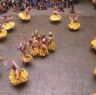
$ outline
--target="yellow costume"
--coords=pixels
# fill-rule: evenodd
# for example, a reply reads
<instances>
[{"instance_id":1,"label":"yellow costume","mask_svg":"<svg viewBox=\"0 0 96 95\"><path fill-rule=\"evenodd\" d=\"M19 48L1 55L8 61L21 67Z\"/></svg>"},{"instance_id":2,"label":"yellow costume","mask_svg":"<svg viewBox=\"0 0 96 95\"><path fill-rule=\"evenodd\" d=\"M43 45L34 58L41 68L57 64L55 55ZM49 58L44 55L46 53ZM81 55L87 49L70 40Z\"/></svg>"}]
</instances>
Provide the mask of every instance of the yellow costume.
<instances>
[{"instance_id":1,"label":"yellow costume","mask_svg":"<svg viewBox=\"0 0 96 95\"><path fill-rule=\"evenodd\" d=\"M93 73L96 78L96 67L93 72Z\"/></svg>"},{"instance_id":2,"label":"yellow costume","mask_svg":"<svg viewBox=\"0 0 96 95\"><path fill-rule=\"evenodd\" d=\"M56 48L56 44L53 42L48 45L48 50L54 51Z\"/></svg>"},{"instance_id":3,"label":"yellow costume","mask_svg":"<svg viewBox=\"0 0 96 95\"><path fill-rule=\"evenodd\" d=\"M9 30L14 28L15 26L15 22L10 22L12 21L5 23L1 26L5 29L3 30Z\"/></svg>"},{"instance_id":4,"label":"yellow costume","mask_svg":"<svg viewBox=\"0 0 96 95\"><path fill-rule=\"evenodd\" d=\"M25 56L23 54L22 59L22 61L25 63L27 63L31 61L32 60L32 56L29 54Z\"/></svg>"},{"instance_id":5,"label":"yellow costume","mask_svg":"<svg viewBox=\"0 0 96 95\"><path fill-rule=\"evenodd\" d=\"M25 12L20 12L18 15L21 20L27 21L31 19L31 16L28 12L25 16L24 13Z\"/></svg>"},{"instance_id":6,"label":"yellow costume","mask_svg":"<svg viewBox=\"0 0 96 95\"><path fill-rule=\"evenodd\" d=\"M43 57L47 55L49 54L47 53L49 53L47 48L45 49L40 49L40 51L39 56L43 56Z\"/></svg>"},{"instance_id":7,"label":"yellow costume","mask_svg":"<svg viewBox=\"0 0 96 95\"><path fill-rule=\"evenodd\" d=\"M5 30L0 30L0 39L6 38L7 34L7 31Z\"/></svg>"},{"instance_id":8,"label":"yellow costume","mask_svg":"<svg viewBox=\"0 0 96 95\"><path fill-rule=\"evenodd\" d=\"M62 18L61 15L57 14L54 14L50 16L50 20L54 22L61 21Z\"/></svg>"},{"instance_id":9,"label":"yellow costume","mask_svg":"<svg viewBox=\"0 0 96 95\"><path fill-rule=\"evenodd\" d=\"M15 71L12 69L10 73L9 78L12 84L14 85L18 85L27 81L28 79L28 72L26 70L22 69L20 71L19 79L16 79Z\"/></svg>"},{"instance_id":10,"label":"yellow costume","mask_svg":"<svg viewBox=\"0 0 96 95\"><path fill-rule=\"evenodd\" d=\"M95 39L91 41L92 47L92 48L96 49L96 39Z\"/></svg>"},{"instance_id":11,"label":"yellow costume","mask_svg":"<svg viewBox=\"0 0 96 95\"><path fill-rule=\"evenodd\" d=\"M30 53L31 51L32 56L37 56L39 53L39 49L37 48L32 49L34 48L30 48Z\"/></svg>"},{"instance_id":12,"label":"yellow costume","mask_svg":"<svg viewBox=\"0 0 96 95\"><path fill-rule=\"evenodd\" d=\"M96 95L96 93L95 93L91 95Z\"/></svg>"},{"instance_id":13,"label":"yellow costume","mask_svg":"<svg viewBox=\"0 0 96 95\"><path fill-rule=\"evenodd\" d=\"M77 30L80 29L80 23L78 22L74 22L73 19L69 25L68 24L69 28L69 29L73 30Z\"/></svg>"}]
</instances>

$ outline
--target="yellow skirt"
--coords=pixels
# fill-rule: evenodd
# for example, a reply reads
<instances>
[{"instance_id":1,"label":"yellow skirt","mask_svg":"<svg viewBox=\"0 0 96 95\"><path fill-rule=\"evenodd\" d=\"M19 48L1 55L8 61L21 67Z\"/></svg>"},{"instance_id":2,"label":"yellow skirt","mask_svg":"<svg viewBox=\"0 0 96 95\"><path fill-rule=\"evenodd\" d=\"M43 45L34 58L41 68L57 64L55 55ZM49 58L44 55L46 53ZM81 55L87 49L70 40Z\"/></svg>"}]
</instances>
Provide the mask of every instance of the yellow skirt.
<instances>
[{"instance_id":1,"label":"yellow skirt","mask_svg":"<svg viewBox=\"0 0 96 95\"><path fill-rule=\"evenodd\" d=\"M29 53L26 58L23 54L22 59L22 61L25 63L27 63L31 61L32 59L32 57Z\"/></svg>"},{"instance_id":2,"label":"yellow skirt","mask_svg":"<svg viewBox=\"0 0 96 95\"><path fill-rule=\"evenodd\" d=\"M48 45L48 50L54 51L56 48L56 44L54 42Z\"/></svg>"},{"instance_id":3,"label":"yellow skirt","mask_svg":"<svg viewBox=\"0 0 96 95\"><path fill-rule=\"evenodd\" d=\"M96 93L91 94L94 95L96 95Z\"/></svg>"},{"instance_id":4,"label":"yellow skirt","mask_svg":"<svg viewBox=\"0 0 96 95\"><path fill-rule=\"evenodd\" d=\"M18 15L21 20L30 20L31 19L31 15L29 14L26 15L28 16L24 16L24 13L22 12L21 11Z\"/></svg>"},{"instance_id":5,"label":"yellow skirt","mask_svg":"<svg viewBox=\"0 0 96 95\"><path fill-rule=\"evenodd\" d=\"M5 23L1 26L5 29L3 30L9 30L14 28L15 26L15 22L11 22L11 21L7 23Z\"/></svg>"},{"instance_id":6,"label":"yellow skirt","mask_svg":"<svg viewBox=\"0 0 96 95\"><path fill-rule=\"evenodd\" d=\"M68 28L72 30L76 30L80 29L80 23L79 22L75 23L72 23L72 21L68 26L70 27Z\"/></svg>"},{"instance_id":7,"label":"yellow skirt","mask_svg":"<svg viewBox=\"0 0 96 95\"><path fill-rule=\"evenodd\" d=\"M95 39L91 41L92 47L92 48L96 49L96 39Z\"/></svg>"},{"instance_id":8,"label":"yellow skirt","mask_svg":"<svg viewBox=\"0 0 96 95\"><path fill-rule=\"evenodd\" d=\"M51 15L50 18L51 21L61 21L62 18L61 15Z\"/></svg>"},{"instance_id":9,"label":"yellow skirt","mask_svg":"<svg viewBox=\"0 0 96 95\"><path fill-rule=\"evenodd\" d=\"M28 79L28 73L25 69L22 69L21 68L20 73L19 79L17 79L15 78L15 74L14 70L11 70L9 77L10 80L13 85L18 85L27 81Z\"/></svg>"},{"instance_id":10,"label":"yellow skirt","mask_svg":"<svg viewBox=\"0 0 96 95\"><path fill-rule=\"evenodd\" d=\"M47 55L48 55L48 52L49 54L47 47L45 50L41 49L40 50L39 56L43 56L43 57Z\"/></svg>"},{"instance_id":11,"label":"yellow skirt","mask_svg":"<svg viewBox=\"0 0 96 95\"><path fill-rule=\"evenodd\" d=\"M93 72L93 74L96 78L96 67Z\"/></svg>"},{"instance_id":12,"label":"yellow skirt","mask_svg":"<svg viewBox=\"0 0 96 95\"><path fill-rule=\"evenodd\" d=\"M39 55L39 49L37 48L32 49L34 48L30 48L30 53L31 51L32 56L36 56Z\"/></svg>"},{"instance_id":13,"label":"yellow skirt","mask_svg":"<svg viewBox=\"0 0 96 95\"><path fill-rule=\"evenodd\" d=\"M5 30L0 30L0 39L6 38L7 34L7 31Z\"/></svg>"}]
</instances>

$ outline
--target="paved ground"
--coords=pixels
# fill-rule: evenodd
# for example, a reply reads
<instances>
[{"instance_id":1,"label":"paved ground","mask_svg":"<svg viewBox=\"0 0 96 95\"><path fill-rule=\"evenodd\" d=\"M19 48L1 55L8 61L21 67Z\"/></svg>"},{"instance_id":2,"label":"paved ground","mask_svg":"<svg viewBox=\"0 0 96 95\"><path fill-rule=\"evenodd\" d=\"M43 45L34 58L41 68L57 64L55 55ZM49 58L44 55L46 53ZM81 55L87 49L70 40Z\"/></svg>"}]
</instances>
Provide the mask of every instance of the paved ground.
<instances>
[{"instance_id":1,"label":"paved ground","mask_svg":"<svg viewBox=\"0 0 96 95\"><path fill-rule=\"evenodd\" d=\"M96 83L93 77L92 71L96 65L96 55L93 51L92 53L90 46L91 48L90 42L94 37L96 34L96 10L93 9L90 3L81 2L81 3L76 6L78 10L82 11L79 19L81 23L81 27L80 31L76 32L73 32L69 31L68 26L69 20L67 16L68 14L68 9L65 10L65 14L61 23L56 25L50 23L49 19L48 18L50 13L49 9L46 13L48 14L44 14L45 10L38 13L37 14L35 10L32 10L32 14L34 14L31 21L27 24L22 23L18 18L15 19L16 23L16 27L14 32L8 34L8 36L6 40L2 42L0 42L0 54L6 59L11 57L11 58L15 59L18 64L22 67L21 56L20 52L17 51L17 46L22 34L25 36L25 40L27 40L30 35L33 31L37 29L38 30L42 33L46 34L50 31L54 34L56 41L57 45L57 49L55 53L49 54L50 55L43 59L37 58L33 59L32 64L30 67L23 67L25 68L29 71L29 75L30 75L28 83L20 88L13 87L10 83L8 77L10 70L6 70L9 69L1 64L0 65L0 95L89 95L95 92L96 90Z\"/></svg>"}]
</instances>

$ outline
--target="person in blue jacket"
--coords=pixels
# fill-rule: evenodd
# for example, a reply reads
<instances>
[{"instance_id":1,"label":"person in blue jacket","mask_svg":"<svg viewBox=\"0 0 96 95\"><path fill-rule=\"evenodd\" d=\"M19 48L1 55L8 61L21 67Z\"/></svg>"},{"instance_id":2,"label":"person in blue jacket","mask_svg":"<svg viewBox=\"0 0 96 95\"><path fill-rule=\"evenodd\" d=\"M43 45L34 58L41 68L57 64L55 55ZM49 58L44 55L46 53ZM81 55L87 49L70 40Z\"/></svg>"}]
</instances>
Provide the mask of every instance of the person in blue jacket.
<instances>
[{"instance_id":1,"label":"person in blue jacket","mask_svg":"<svg viewBox=\"0 0 96 95\"><path fill-rule=\"evenodd\" d=\"M32 7L36 7L37 3L37 0L32 0Z\"/></svg>"}]
</instances>

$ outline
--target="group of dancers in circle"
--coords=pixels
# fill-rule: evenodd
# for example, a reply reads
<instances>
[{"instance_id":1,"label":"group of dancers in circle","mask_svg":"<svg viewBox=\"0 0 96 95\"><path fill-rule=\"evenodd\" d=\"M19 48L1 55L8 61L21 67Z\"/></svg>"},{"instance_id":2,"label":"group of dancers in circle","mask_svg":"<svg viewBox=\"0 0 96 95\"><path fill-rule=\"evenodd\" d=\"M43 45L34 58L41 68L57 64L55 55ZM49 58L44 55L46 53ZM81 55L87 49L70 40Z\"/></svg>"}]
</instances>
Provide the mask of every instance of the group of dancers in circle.
<instances>
[{"instance_id":1,"label":"group of dancers in circle","mask_svg":"<svg viewBox=\"0 0 96 95\"><path fill-rule=\"evenodd\" d=\"M8 33L11 29L12 32L15 26L15 22L11 21L13 18L13 16L9 16L5 14L4 14L1 16L0 17L1 20L2 18L3 22L0 26L0 40L5 39L7 37Z\"/></svg>"},{"instance_id":2,"label":"group of dancers in circle","mask_svg":"<svg viewBox=\"0 0 96 95\"><path fill-rule=\"evenodd\" d=\"M56 44L54 40L54 39L53 35L50 31L47 36L43 34L41 34L36 30L31 36L31 38L27 41L25 43L24 38L23 36L17 48L18 51L21 51L22 55L21 59L24 66L25 65L30 64L33 58L37 56L40 57L45 57L50 53L54 52L56 48ZM13 59L12 60L4 61L4 64L8 64L6 63L10 64L11 62L11 71L9 75L9 79L11 83L15 86L17 86L24 83L28 81L28 77L29 75L27 70L19 67ZM0 57L1 58L0 60L0 62L2 58Z\"/></svg>"},{"instance_id":3,"label":"group of dancers in circle","mask_svg":"<svg viewBox=\"0 0 96 95\"><path fill-rule=\"evenodd\" d=\"M14 29L15 25L15 22L11 21L13 18L13 16L7 16L6 14L2 16L0 16L0 18L4 19L3 20L3 24L0 25L0 40L3 39L7 37L7 32L10 30ZM79 30L80 28L80 24L78 20L79 14L79 12L74 12L76 13L73 13L69 15L70 23L68 25L69 29L75 31L75 30ZM54 6L53 13L50 17L50 19L49 17L50 21L55 22L59 22L63 19L62 18L61 14L56 6L55 8ZM23 21L29 21L31 19L31 15L29 11L29 8L28 7L26 8L25 9L23 12L18 13L18 17Z\"/></svg>"},{"instance_id":4,"label":"group of dancers in circle","mask_svg":"<svg viewBox=\"0 0 96 95\"><path fill-rule=\"evenodd\" d=\"M68 25L69 29L75 31L79 30L80 28L80 22L78 21L79 13L79 12L74 11L74 13L72 13L69 15L70 23ZM50 20L53 22L60 22L62 19L61 13L59 11L57 7L55 7L53 11L53 13L50 17Z\"/></svg>"},{"instance_id":5,"label":"group of dancers in circle","mask_svg":"<svg viewBox=\"0 0 96 95\"><path fill-rule=\"evenodd\" d=\"M20 50L22 54L22 58L21 59L24 65L28 64L32 61L33 57L39 56L40 57L44 57L46 56L51 52L55 51L56 47L56 44L54 40L53 34L50 31L47 36L43 34L41 34L36 30L31 36L31 37L26 43L23 38L23 37L18 46L18 50ZM25 69L19 68L19 67L14 60L11 60L12 65L12 69L10 73L9 78L12 84L14 85L18 85L23 83L27 81L28 80L28 76L29 76L27 71ZM14 16L8 17L5 15L4 17L3 15L4 22L0 27L0 39L5 38L7 36L7 32L15 27L15 22L9 21L14 18L12 17ZM69 17L71 21L72 22L68 25L69 27L69 29L76 30L78 30L80 27L80 23L78 21L78 16L80 15L77 15L73 14L75 15L70 15ZM19 18L23 21L29 21L31 19L31 15L28 9L27 8L22 12L18 13ZM61 21L62 17L60 13L59 13L57 8L56 7L53 11L53 13L50 17L50 20L53 22L57 22Z\"/></svg>"},{"instance_id":6,"label":"group of dancers in circle","mask_svg":"<svg viewBox=\"0 0 96 95\"><path fill-rule=\"evenodd\" d=\"M18 50L20 50L22 54L22 58L21 59L24 65L28 64L32 61L33 57L40 56L38 57L43 57L47 56L50 52L54 52L56 48L56 44L54 40L53 34L50 31L47 36L43 34L41 34L36 30L31 36L31 37L26 43L23 38L22 41L20 41L18 48ZM12 84L16 86L16 85L20 85L21 84L27 82L29 74L28 74L27 70L24 69L19 67L14 60L10 60L12 61L8 63L12 63L11 70L10 75L9 73L9 78ZM5 15L2 17L0 17L1 18L4 20L4 23L0 25L0 40L4 38L6 38L7 34L7 32L15 27L15 22L9 21L14 18L12 17L14 16L9 17ZM79 30L80 28L80 24L78 20L79 14L79 12L74 12L76 13L73 13L69 15L70 23L68 25L69 29L75 31L75 30ZM50 21L55 22L60 22L62 19L62 17L60 13L57 8L55 8L53 9L53 13L50 17ZM18 13L19 18L23 21L29 21L31 19L31 15L27 7L23 12ZM96 39L95 39L91 41L92 48L96 49ZM93 72L93 73L96 79L96 67ZM0 58L0 62L2 60L1 56ZM95 95L96 93L92 94Z\"/></svg>"},{"instance_id":7,"label":"group of dancers in circle","mask_svg":"<svg viewBox=\"0 0 96 95\"><path fill-rule=\"evenodd\" d=\"M32 58L37 56L42 57L44 57L48 55L50 51L51 52L55 51L56 47L56 45L54 39L54 38L51 32L48 33L48 36L46 36L42 34L41 34L36 30L31 36L31 37L26 43L23 39L23 41L20 41L18 48L18 51L19 49L22 53L22 60L24 64L29 63L32 59ZM30 51L28 54L28 49Z\"/></svg>"},{"instance_id":8,"label":"group of dancers in circle","mask_svg":"<svg viewBox=\"0 0 96 95\"><path fill-rule=\"evenodd\" d=\"M74 11L74 13L72 13L69 15L70 23L68 25L69 29L75 31L79 30L81 26L79 20L78 22L79 13L81 12L77 11ZM57 7L54 7L53 9L53 13L49 18L51 22L60 22L62 19L61 13ZM29 13L28 8L26 8L24 12L21 12L17 15L19 16L21 20L25 21L29 21L31 18L30 11Z\"/></svg>"},{"instance_id":9,"label":"group of dancers in circle","mask_svg":"<svg viewBox=\"0 0 96 95\"><path fill-rule=\"evenodd\" d=\"M13 31L15 26L15 22L13 21L12 21L14 17L14 16L9 14L9 16L6 12L4 15L3 13L0 17L0 21L2 18L3 22L4 23L0 24L0 40L5 39L7 36L9 31ZM19 18L23 21L29 21L31 18L31 16L29 12L28 8L24 8L26 9L22 12L18 13Z\"/></svg>"}]
</instances>

